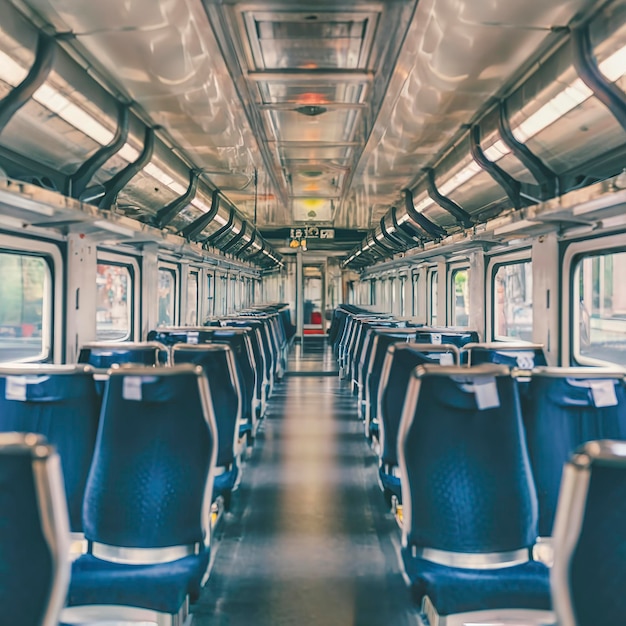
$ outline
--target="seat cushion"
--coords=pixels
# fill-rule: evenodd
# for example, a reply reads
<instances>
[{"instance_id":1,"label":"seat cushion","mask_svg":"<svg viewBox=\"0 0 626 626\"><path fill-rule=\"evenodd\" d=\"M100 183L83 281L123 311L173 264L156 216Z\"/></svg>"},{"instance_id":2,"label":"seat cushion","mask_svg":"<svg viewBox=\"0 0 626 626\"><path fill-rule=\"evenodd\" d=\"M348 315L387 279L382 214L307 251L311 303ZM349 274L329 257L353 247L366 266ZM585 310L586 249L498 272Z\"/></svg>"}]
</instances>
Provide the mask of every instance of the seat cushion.
<instances>
[{"instance_id":1,"label":"seat cushion","mask_svg":"<svg viewBox=\"0 0 626 626\"><path fill-rule=\"evenodd\" d=\"M440 616L482 610L508 608L551 610L549 571L542 563L530 562L515 566L488 570L465 569L444 566L411 556L409 549L403 548L402 553L405 570L411 583L411 592L414 600L420 603L427 594Z\"/></svg>"},{"instance_id":2,"label":"seat cushion","mask_svg":"<svg viewBox=\"0 0 626 626\"><path fill-rule=\"evenodd\" d=\"M384 488L398 499L399 503L402 503L401 482L400 478L384 472L383 468L379 468L379 474L381 482Z\"/></svg>"},{"instance_id":3,"label":"seat cushion","mask_svg":"<svg viewBox=\"0 0 626 626\"><path fill-rule=\"evenodd\" d=\"M114 563L96 558L90 554L84 555L73 563L70 588L68 596L68 606L93 605L118 605L138 607L174 614L178 612L188 594L193 599L199 595L202 578L207 568L210 554L208 550L198 555L194 555L166 563L150 565L130 565Z\"/></svg>"},{"instance_id":4,"label":"seat cushion","mask_svg":"<svg viewBox=\"0 0 626 626\"><path fill-rule=\"evenodd\" d=\"M230 470L224 472L214 477L213 493L212 500L214 501L218 496L222 496L226 493L232 491L236 482L238 474L238 470L237 466L233 466Z\"/></svg>"}]
</instances>

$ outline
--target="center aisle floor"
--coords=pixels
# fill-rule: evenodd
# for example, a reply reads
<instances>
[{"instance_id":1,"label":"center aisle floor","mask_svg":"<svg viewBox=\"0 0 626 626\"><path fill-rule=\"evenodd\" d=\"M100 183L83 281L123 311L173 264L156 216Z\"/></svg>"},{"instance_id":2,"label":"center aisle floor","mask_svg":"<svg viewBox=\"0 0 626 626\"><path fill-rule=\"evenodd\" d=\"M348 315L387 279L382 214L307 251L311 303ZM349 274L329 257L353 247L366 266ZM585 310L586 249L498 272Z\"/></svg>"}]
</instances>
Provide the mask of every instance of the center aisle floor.
<instances>
[{"instance_id":1,"label":"center aisle floor","mask_svg":"<svg viewBox=\"0 0 626 626\"><path fill-rule=\"evenodd\" d=\"M377 461L363 438L362 423L356 419L356 401L339 379L324 372L329 363L329 350L325 345L306 342L304 356L290 359L290 372L276 389L238 492L234 494L232 511L227 514L218 533L217 553L209 582L194 610L196 626L286 626L290 625L349 626L416 625L417 619L401 576L397 554L400 534L391 515L386 510L376 481Z\"/></svg>"}]
</instances>

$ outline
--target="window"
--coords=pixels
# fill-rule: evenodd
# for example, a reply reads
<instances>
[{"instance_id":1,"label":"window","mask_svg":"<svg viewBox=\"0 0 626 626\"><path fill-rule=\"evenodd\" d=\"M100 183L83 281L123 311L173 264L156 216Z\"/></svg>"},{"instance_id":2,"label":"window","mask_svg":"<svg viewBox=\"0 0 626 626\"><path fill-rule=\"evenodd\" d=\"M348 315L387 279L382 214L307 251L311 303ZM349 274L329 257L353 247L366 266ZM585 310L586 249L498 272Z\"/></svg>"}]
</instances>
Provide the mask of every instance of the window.
<instances>
[{"instance_id":1,"label":"window","mask_svg":"<svg viewBox=\"0 0 626 626\"><path fill-rule=\"evenodd\" d=\"M176 307L176 274L174 270L161 268L158 273L158 294L159 298L158 305L158 326L168 326L176 323L175 317Z\"/></svg>"},{"instance_id":2,"label":"window","mask_svg":"<svg viewBox=\"0 0 626 626\"><path fill-rule=\"evenodd\" d=\"M132 303L132 277L129 266L99 263L97 266L96 285L96 338L100 341L124 341L132 338L132 325L131 321Z\"/></svg>"},{"instance_id":3,"label":"window","mask_svg":"<svg viewBox=\"0 0 626 626\"><path fill-rule=\"evenodd\" d=\"M187 289L187 325L193 326L198 324L199 287L198 272L190 272L188 276Z\"/></svg>"},{"instance_id":4,"label":"window","mask_svg":"<svg viewBox=\"0 0 626 626\"><path fill-rule=\"evenodd\" d=\"M606 361L626 366L626 292L623 288L623 281L626 274L626 251L583 256L579 259L574 269L573 300L571 304L574 318L574 357L579 362L591 359Z\"/></svg>"},{"instance_id":5,"label":"window","mask_svg":"<svg viewBox=\"0 0 626 626\"><path fill-rule=\"evenodd\" d=\"M376 281L377 280L373 279L370 282L370 303L371 305L375 305L377 301L376 298Z\"/></svg>"},{"instance_id":6,"label":"window","mask_svg":"<svg viewBox=\"0 0 626 626\"><path fill-rule=\"evenodd\" d=\"M468 288L469 270L465 268L463 269L454 269L451 274L451 292L452 302L451 310L453 315L451 322L453 326L466 327L469 325L469 295Z\"/></svg>"},{"instance_id":7,"label":"window","mask_svg":"<svg viewBox=\"0 0 626 626\"><path fill-rule=\"evenodd\" d=\"M532 261L521 261L512 263L496 265L493 289L493 333L496 340L516 339L517 340L532 341Z\"/></svg>"},{"instance_id":8,"label":"window","mask_svg":"<svg viewBox=\"0 0 626 626\"><path fill-rule=\"evenodd\" d=\"M52 278L50 269L46 259L40 256L14 253L0 253L0 274L3 278L0 282L0 361L46 360L50 355L51 346L52 290Z\"/></svg>"},{"instance_id":9,"label":"window","mask_svg":"<svg viewBox=\"0 0 626 626\"><path fill-rule=\"evenodd\" d=\"M207 274L206 278L207 280L206 284L207 290L207 298L208 302L207 309L207 313L209 317L213 316L215 314L214 309L214 294L213 290L214 284L214 280L213 282L214 276L211 274Z\"/></svg>"},{"instance_id":10,"label":"window","mask_svg":"<svg viewBox=\"0 0 626 626\"><path fill-rule=\"evenodd\" d=\"M429 322L433 326L437 325L438 313L438 273L435 269L429 272L429 297L430 301Z\"/></svg>"},{"instance_id":11,"label":"window","mask_svg":"<svg viewBox=\"0 0 626 626\"><path fill-rule=\"evenodd\" d=\"M419 274L415 272L412 276L412 316L414 317L418 316L419 312Z\"/></svg>"}]
</instances>

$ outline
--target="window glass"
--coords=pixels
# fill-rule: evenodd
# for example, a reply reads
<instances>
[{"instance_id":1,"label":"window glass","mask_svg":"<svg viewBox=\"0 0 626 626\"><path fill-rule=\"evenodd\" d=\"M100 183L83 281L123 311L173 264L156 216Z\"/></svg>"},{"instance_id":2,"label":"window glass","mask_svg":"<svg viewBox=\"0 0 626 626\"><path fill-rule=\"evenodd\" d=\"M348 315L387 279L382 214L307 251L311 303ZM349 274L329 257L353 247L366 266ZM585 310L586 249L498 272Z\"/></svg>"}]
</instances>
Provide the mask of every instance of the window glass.
<instances>
[{"instance_id":1,"label":"window glass","mask_svg":"<svg viewBox=\"0 0 626 626\"><path fill-rule=\"evenodd\" d=\"M374 306L377 302L376 297L376 280L371 280L370 283L370 304Z\"/></svg>"},{"instance_id":2,"label":"window glass","mask_svg":"<svg viewBox=\"0 0 626 626\"><path fill-rule=\"evenodd\" d=\"M419 274L413 274L412 279L412 314L414 317L419 315Z\"/></svg>"},{"instance_id":3,"label":"window glass","mask_svg":"<svg viewBox=\"0 0 626 626\"><path fill-rule=\"evenodd\" d=\"M526 261L497 266L494 281L493 297L494 339L514 339L528 341L532 341L532 265L531 261Z\"/></svg>"},{"instance_id":4,"label":"window glass","mask_svg":"<svg viewBox=\"0 0 626 626\"><path fill-rule=\"evenodd\" d=\"M453 315L452 324L456 326L467 327L469 323L469 302L468 287L469 269L458 269L452 271L452 291L454 299L452 309Z\"/></svg>"},{"instance_id":5,"label":"window glass","mask_svg":"<svg viewBox=\"0 0 626 626\"><path fill-rule=\"evenodd\" d=\"M206 285L207 287L208 313L209 317L214 315L214 300L213 285L214 287L213 279L213 275L207 273L207 281Z\"/></svg>"},{"instance_id":6,"label":"window glass","mask_svg":"<svg viewBox=\"0 0 626 626\"><path fill-rule=\"evenodd\" d=\"M429 323L436 326L438 317L438 271L432 271L429 276L430 282L430 316Z\"/></svg>"},{"instance_id":7,"label":"window glass","mask_svg":"<svg viewBox=\"0 0 626 626\"><path fill-rule=\"evenodd\" d=\"M626 291L623 287L624 276L626 276L626 252L611 253L586 256L579 261L575 269L573 293L576 295L572 304L575 319L574 332L578 334L575 343L575 358L584 357L598 359L626 366Z\"/></svg>"},{"instance_id":8,"label":"window glass","mask_svg":"<svg viewBox=\"0 0 626 626\"><path fill-rule=\"evenodd\" d=\"M187 324L192 326L198 324L198 296L199 292L198 277L198 272L190 272L188 276L187 289Z\"/></svg>"},{"instance_id":9,"label":"window glass","mask_svg":"<svg viewBox=\"0 0 626 626\"><path fill-rule=\"evenodd\" d=\"M174 270L166 269L159 269L159 284L158 291L159 295L158 316L158 326L167 326L175 324L175 304L176 282L176 276Z\"/></svg>"},{"instance_id":10,"label":"window glass","mask_svg":"<svg viewBox=\"0 0 626 626\"><path fill-rule=\"evenodd\" d=\"M49 356L51 341L51 274L47 263L41 256L7 253L0 253L0 274L3 278L0 282L0 361L33 360L43 360Z\"/></svg>"},{"instance_id":11,"label":"window glass","mask_svg":"<svg viewBox=\"0 0 626 626\"><path fill-rule=\"evenodd\" d=\"M131 274L128 266L105 264L98 263L97 267L96 286L96 338L100 341L122 341L131 339L131 317L132 303Z\"/></svg>"}]
</instances>

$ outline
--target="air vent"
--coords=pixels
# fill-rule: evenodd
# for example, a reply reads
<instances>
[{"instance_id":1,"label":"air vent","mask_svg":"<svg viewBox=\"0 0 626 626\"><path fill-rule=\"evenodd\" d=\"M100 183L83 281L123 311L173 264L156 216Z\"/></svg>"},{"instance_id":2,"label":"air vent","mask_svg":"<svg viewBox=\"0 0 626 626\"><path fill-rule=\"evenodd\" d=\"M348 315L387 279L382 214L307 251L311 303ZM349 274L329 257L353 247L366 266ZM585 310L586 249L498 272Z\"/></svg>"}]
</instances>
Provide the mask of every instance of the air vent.
<instances>
[{"instance_id":1,"label":"air vent","mask_svg":"<svg viewBox=\"0 0 626 626\"><path fill-rule=\"evenodd\" d=\"M321 115L327 112L328 109L325 107L317 105L304 105L306 106L301 106L294 109L294 111L307 116L313 117Z\"/></svg>"}]
</instances>

